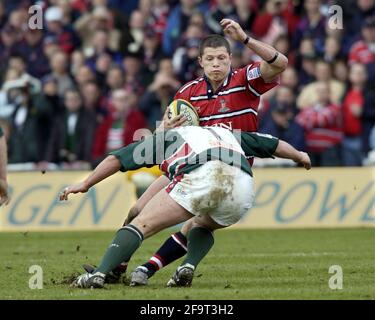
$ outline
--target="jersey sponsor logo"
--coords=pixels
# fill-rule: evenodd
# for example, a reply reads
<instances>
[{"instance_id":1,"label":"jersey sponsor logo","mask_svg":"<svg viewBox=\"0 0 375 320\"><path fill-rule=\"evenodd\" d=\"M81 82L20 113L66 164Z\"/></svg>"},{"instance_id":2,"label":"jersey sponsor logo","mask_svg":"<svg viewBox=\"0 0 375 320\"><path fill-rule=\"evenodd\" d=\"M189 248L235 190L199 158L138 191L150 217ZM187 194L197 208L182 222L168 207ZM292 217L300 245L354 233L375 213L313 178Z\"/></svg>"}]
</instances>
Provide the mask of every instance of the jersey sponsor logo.
<instances>
[{"instance_id":1,"label":"jersey sponsor logo","mask_svg":"<svg viewBox=\"0 0 375 320\"><path fill-rule=\"evenodd\" d=\"M260 73L260 68L259 66L255 68L251 68L251 67L252 66L248 67L247 72L247 80L249 81L260 77L261 76Z\"/></svg>"},{"instance_id":2,"label":"jersey sponsor logo","mask_svg":"<svg viewBox=\"0 0 375 320\"><path fill-rule=\"evenodd\" d=\"M211 127L219 127L231 130L232 132L233 128L232 125L232 121L227 122L217 123L216 123L210 126Z\"/></svg>"},{"instance_id":3,"label":"jersey sponsor logo","mask_svg":"<svg viewBox=\"0 0 375 320\"><path fill-rule=\"evenodd\" d=\"M226 103L224 99L221 99L220 102L221 108L217 111L221 113L231 110L230 109L230 108L226 106Z\"/></svg>"}]
</instances>

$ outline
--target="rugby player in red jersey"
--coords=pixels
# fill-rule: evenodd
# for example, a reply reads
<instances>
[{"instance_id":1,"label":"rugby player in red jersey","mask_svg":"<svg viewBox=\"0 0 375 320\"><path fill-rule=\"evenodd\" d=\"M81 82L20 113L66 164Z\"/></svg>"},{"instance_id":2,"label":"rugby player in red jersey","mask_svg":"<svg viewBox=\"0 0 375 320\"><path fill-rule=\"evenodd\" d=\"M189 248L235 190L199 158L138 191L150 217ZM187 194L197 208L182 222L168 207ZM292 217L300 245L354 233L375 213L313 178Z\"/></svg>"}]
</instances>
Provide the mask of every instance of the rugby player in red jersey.
<instances>
[{"instance_id":1,"label":"rugby player in red jersey","mask_svg":"<svg viewBox=\"0 0 375 320\"><path fill-rule=\"evenodd\" d=\"M286 69L288 62L287 58L271 46L248 36L236 21L228 19L222 19L221 25L226 36L242 43L260 57L260 62L251 63L240 69L232 71L231 64L231 51L229 42L223 37L219 35L212 35L202 40L200 45L199 62L204 72L204 76L186 84L179 89L174 98L187 100L197 109L200 119L200 126L220 126L231 130L238 129L245 131L258 131L257 111L261 95L279 84L279 75ZM185 255L187 251L187 242L186 235L191 227L191 221L187 221L180 231L170 236L148 262L136 268L131 277L131 285L145 285L150 277L159 269ZM174 181L170 181L166 176L161 176L150 186L131 209L124 225L128 224L144 207L149 200L163 188L173 188ZM168 120L166 111L162 124L165 130L182 124L185 120L180 116ZM126 271L127 261L114 270L112 274L105 279L108 281L120 279L121 273ZM200 234L196 232L201 241L210 243L209 250L213 243L212 233L201 230Z\"/></svg>"}]
</instances>

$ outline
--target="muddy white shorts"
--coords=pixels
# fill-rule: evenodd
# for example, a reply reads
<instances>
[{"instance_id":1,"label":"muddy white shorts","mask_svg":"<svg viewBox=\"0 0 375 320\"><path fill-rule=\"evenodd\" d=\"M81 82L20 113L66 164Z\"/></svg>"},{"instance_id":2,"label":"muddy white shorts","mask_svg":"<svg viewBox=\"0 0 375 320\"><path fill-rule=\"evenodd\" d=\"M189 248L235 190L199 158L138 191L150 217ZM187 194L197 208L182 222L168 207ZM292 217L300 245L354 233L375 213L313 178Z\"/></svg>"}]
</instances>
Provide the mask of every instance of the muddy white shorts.
<instances>
[{"instance_id":1,"label":"muddy white shorts","mask_svg":"<svg viewBox=\"0 0 375 320\"><path fill-rule=\"evenodd\" d=\"M194 215L201 215L208 214L217 223L224 226L228 226L238 222L251 207L254 199L253 186L253 180L251 176L238 168L231 166L220 161L210 161L188 174L184 174L180 181L174 180L165 188L170 196L179 204Z\"/></svg>"}]
</instances>

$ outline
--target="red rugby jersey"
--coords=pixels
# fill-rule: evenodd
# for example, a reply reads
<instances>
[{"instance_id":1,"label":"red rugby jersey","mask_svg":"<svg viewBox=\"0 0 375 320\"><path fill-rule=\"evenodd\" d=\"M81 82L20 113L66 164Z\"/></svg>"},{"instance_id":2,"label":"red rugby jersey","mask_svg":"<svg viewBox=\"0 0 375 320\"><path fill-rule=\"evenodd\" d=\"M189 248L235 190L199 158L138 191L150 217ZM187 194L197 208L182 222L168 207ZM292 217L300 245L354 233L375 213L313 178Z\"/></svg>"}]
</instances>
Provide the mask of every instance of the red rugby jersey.
<instances>
[{"instance_id":1,"label":"red rugby jersey","mask_svg":"<svg viewBox=\"0 0 375 320\"><path fill-rule=\"evenodd\" d=\"M181 87L175 95L174 99L184 99L190 102L196 108L200 118L200 126L218 126L233 130L234 129L246 131L257 131L258 125L257 113L261 95L279 84L279 76L274 81L267 83L261 78L260 69L260 62L256 62L237 70L231 71L221 87L215 93L206 77L202 77L188 83Z\"/></svg>"}]
</instances>

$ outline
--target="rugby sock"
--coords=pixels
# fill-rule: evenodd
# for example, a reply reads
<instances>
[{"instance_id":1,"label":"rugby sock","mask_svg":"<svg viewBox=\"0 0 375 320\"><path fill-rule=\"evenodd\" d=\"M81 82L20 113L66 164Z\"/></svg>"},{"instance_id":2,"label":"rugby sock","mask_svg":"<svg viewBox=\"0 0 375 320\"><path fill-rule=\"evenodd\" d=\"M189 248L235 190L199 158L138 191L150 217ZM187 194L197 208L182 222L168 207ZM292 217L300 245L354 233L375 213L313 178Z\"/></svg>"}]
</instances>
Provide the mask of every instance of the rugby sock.
<instances>
[{"instance_id":1,"label":"rugby sock","mask_svg":"<svg viewBox=\"0 0 375 320\"><path fill-rule=\"evenodd\" d=\"M124 261L128 261L141 244L143 240L143 234L133 225L130 224L118 230L115 237L112 241L106 252L103 257L101 262L94 272L100 272L106 274L112 270L122 262Z\"/></svg>"},{"instance_id":2,"label":"rugby sock","mask_svg":"<svg viewBox=\"0 0 375 320\"><path fill-rule=\"evenodd\" d=\"M123 262L117 266L112 270L114 274L120 275L124 273L126 273L128 265L128 262L130 261L125 261Z\"/></svg>"},{"instance_id":3,"label":"rugby sock","mask_svg":"<svg viewBox=\"0 0 375 320\"><path fill-rule=\"evenodd\" d=\"M196 227L191 229L188 235L188 249L186 257L181 265L183 265L187 263L192 265L196 267L199 263L207 254L213 245L214 243L214 239L213 235L211 231L205 228L200 227Z\"/></svg>"},{"instance_id":4,"label":"rugby sock","mask_svg":"<svg viewBox=\"0 0 375 320\"><path fill-rule=\"evenodd\" d=\"M171 235L163 244L158 250L150 259L148 262L142 265L148 269L147 273L150 278L155 272L174 261L182 257L186 254L187 248L187 240L185 236L180 232Z\"/></svg>"}]
</instances>

